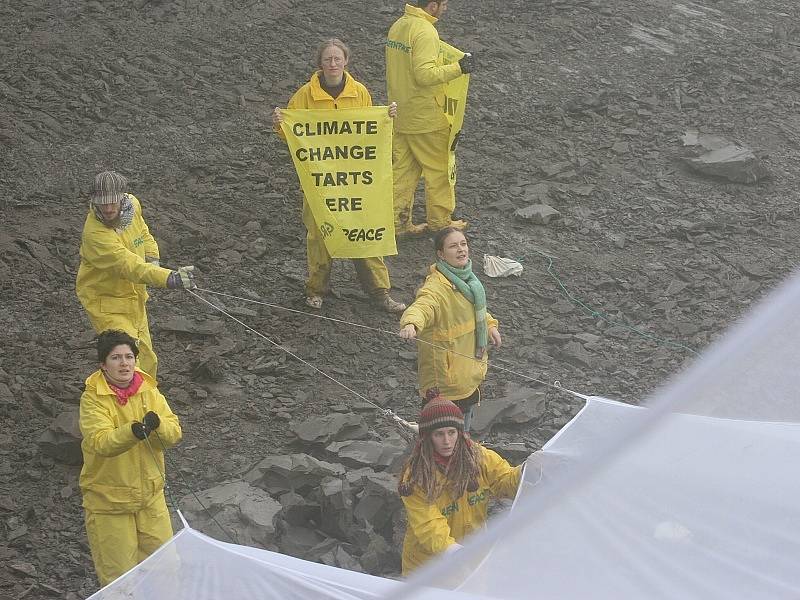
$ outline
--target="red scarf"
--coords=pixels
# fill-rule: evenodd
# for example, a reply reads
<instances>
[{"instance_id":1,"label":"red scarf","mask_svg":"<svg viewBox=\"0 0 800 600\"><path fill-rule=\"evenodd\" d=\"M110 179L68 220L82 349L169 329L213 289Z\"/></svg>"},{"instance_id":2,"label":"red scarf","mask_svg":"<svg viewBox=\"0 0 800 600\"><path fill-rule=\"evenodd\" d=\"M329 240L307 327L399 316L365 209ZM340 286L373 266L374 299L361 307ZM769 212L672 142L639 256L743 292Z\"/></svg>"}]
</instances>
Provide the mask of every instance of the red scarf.
<instances>
[{"instance_id":1,"label":"red scarf","mask_svg":"<svg viewBox=\"0 0 800 600\"><path fill-rule=\"evenodd\" d=\"M445 470L446 470L449 464L450 460L452 456L444 457L434 450L433 453L434 462Z\"/></svg>"},{"instance_id":2,"label":"red scarf","mask_svg":"<svg viewBox=\"0 0 800 600\"><path fill-rule=\"evenodd\" d=\"M125 388L121 388L109 382L107 382L109 386L115 394L117 399L117 403L121 406L125 406L127 403L129 398L137 393L140 387L143 382L143 378L139 372L135 371L132 379L129 385Z\"/></svg>"}]
</instances>

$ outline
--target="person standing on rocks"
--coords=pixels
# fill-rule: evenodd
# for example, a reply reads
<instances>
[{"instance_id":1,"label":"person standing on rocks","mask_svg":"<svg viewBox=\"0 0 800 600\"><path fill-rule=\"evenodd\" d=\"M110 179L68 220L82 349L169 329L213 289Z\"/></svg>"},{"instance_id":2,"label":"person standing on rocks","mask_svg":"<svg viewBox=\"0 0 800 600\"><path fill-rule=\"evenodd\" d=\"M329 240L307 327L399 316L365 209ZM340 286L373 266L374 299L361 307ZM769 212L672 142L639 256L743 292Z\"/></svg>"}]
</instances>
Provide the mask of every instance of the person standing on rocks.
<instances>
[{"instance_id":1,"label":"person standing on rocks","mask_svg":"<svg viewBox=\"0 0 800 600\"><path fill-rule=\"evenodd\" d=\"M465 432L463 414L455 404L436 395L422 410L418 420L419 436L410 457L402 469L399 478L398 490L407 512L407 525L402 554L402 572L405 576L438 554L460 550L463 538L485 524L489 497L514 498L521 479L521 466L513 467L496 453L472 441Z\"/></svg>"},{"instance_id":2,"label":"person standing on rocks","mask_svg":"<svg viewBox=\"0 0 800 600\"><path fill-rule=\"evenodd\" d=\"M140 352L135 339L124 331L110 330L98 335L97 352L100 368L87 379L84 393L81 397L79 422L82 438L83 465L79 481L82 492L86 531L95 568L101 586L105 586L135 566L172 537L173 532L163 490L165 468L163 450L181 441L182 432L179 422L157 387L155 379L137 368L137 358Z\"/></svg>"},{"instance_id":3,"label":"person standing on rocks","mask_svg":"<svg viewBox=\"0 0 800 600\"><path fill-rule=\"evenodd\" d=\"M288 109L331 109L362 108L372 106L372 98L365 86L354 79L347 69L351 54L349 49L341 40L333 38L322 43L317 51L316 62L319 70L312 75L310 80L293 95L288 104ZM323 297L329 290L332 259L327 250L306 198L304 196L302 218L307 230L307 260L309 276L306 285L306 304L312 308L321 309ZM401 313L407 305L396 301L389 295L390 285L388 270L382 257L352 259L358 279L364 291L376 306L389 313ZM276 107L273 113L273 126L280 136L284 137L280 124L283 119L280 108ZM396 113L396 105L389 106L389 116L394 117Z\"/></svg>"},{"instance_id":4,"label":"person standing on rocks","mask_svg":"<svg viewBox=\"0 0 800 600\"><path fill-rule=\"evenodd\" d=\"M486 309L486 295L482 284L473 273L467 240L461 231L452 226L437 232L434 238L434 247L438 258L413 302L401 316L399 336L406 339L418 338L426 343L418 343L418 382L420 395L424 400L429 389L437 389L445 399L455 402L464 412L466 421L465 430L469 432L474 406L481 401L480 385L486 376L488 359L487 341L499 348L501 344L498 322Z\"/></svg>"},{"instance_id":5,"label":"person standing on rocks","mask_svg":"<svg viewBox=\"0 0 800 600\"><path fill-rule=\"evenodd\" d=\"M139 199L127 192L127 178L113 171L105 171L96 175L88 213L84 225L80 249L80 264L76 281L77 295L97 333L110 329L121 329L137 339L141 369L155 379L157 375L157 358L153 348L145 305L148 298L147 285L164 288L194 288L192 266L182 267L174 272L159 265L159 248L144 219Z\"/></svg>"},{"instance_id":6,"label":"person standing on rocks","mask_svg":"<svg viewBox=\"0 0 800 600\"><path fill-rule=\"evenodd\" d=\"M444 65L440 56L440 38L434 25L447 9L448 0L435 1L420 0L405 5L405 12L390 28L386 42L386 76L388 97L398 103L393 140L393 165L395 224L397 234L419 234L427 229L436 230L451 226L463 229L468 225L463 221L452 221L452 214L455 208L455 195L449 179L448 166L450 125L445 113L445 83L471 71L473 58L468 54L458 63ZM412 221L414 195L421 175L425 178L426 211L427 223L414 225Z\"/></svg>"}]
</instances>

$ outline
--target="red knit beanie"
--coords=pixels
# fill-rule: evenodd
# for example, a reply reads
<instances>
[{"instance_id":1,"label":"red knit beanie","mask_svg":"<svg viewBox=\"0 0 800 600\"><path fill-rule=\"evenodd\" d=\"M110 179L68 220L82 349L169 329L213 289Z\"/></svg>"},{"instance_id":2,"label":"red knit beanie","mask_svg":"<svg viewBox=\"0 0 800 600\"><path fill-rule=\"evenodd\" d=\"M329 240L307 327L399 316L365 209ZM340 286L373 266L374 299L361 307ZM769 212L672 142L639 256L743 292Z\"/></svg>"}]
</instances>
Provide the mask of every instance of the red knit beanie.
<instances>
[{"instance_id":1,"label":"red knit beanie","mask_svg":"<svg viewBox=\"0 0 800 600\"><path fill-rule=\"evenodd\" d=\"M420 432L427 433L440 428L449 427L453 427L463 432L464 428L464 415L460 408L454 403L436 394L422 409L418 422Z\"/></svg>"}]
</instances>

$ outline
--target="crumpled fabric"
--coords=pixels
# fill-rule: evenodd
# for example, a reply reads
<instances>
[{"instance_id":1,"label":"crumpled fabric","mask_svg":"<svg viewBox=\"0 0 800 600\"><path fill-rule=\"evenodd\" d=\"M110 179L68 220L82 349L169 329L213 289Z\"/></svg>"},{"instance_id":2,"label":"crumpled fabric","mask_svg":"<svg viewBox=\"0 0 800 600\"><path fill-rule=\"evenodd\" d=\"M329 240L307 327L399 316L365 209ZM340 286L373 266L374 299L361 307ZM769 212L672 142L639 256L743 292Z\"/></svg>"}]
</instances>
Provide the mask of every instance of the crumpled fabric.
<instances>
[{"instance_id":1,"label":"crumpled fabric","mask_svg":"<svg viewBox=\"0 0 800 600\"><path fill-rule=\"evenodd\" d=\"M523 270L522 264L510 258L493 256L484 254L484 273L490 277L507 277L512 275L519 276Z\"/></svg>"}]
</instances>

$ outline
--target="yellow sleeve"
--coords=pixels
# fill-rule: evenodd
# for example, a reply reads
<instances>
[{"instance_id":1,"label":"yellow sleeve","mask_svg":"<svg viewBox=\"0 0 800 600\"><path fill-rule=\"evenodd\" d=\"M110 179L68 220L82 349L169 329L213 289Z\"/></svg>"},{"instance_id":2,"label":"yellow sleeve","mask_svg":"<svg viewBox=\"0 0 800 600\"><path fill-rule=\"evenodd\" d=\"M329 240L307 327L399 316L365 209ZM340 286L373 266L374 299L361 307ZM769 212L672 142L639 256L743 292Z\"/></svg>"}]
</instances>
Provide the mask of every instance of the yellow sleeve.
<instances>
[{"instance_id":1,"label":"yellow sleeve","mask_svg":"<svg viewBox=\"0 0 800 600\"><path fill-rule=\"evenodd\" d=\"M497 319L495 318L487 311L486 317L487 321L487 328L498 327L499 327L499 323Z\"/></svg>"},{"instance_id":2,"label":"yellow sleeve","mask_svg":"<svg viewBox=\"0 0 800 600\"><path fill-rule=\"evenodd\" d=\"M158 245L156 241L149 231L149 228L144 220L144 216L140 201L133 196L135 203L143 221L143 236L145 252L145 258L151 258L160 259L160 254Z\"/></svg>"},{"instance_id":3,"label":"yellow sleeve","mask_svg":"<svg viewBox=\"0 0 800 600\"><path fill-rule=\"evenodd\" d=\"M94 267L101 270L113 270L121 278L136 284L145 284L157 287L165 287L170 270L148 263L142 258L127 249L114 230L108 227L97 227L84 234L81 252L81 257Z\"/></svg>"},{"instance_id":4,"label":"yellow sleeve","mask_svg":"<svg viewBox=\"0 0 800 600\"><path fill-rule=\"evenodd\" d=\"M287 109L309 109L306 88L307 84L296 91L290 99L287 105ZM274 128L279 137L284 140L286 139L285 134L280 126L274 127Z\"/></svg>"},{"instance_id":5,"label":"yellow sleeve","mask_svg":"<svg viewBox=\"0 0 800 600\"><path fill-rule=\"evenodd\" d=\"M495 452L482 446L483 454L483 469L490 488L494 496L504 498L515 498L520 481L522 466L513 467L504 459Z\"/></svg>"},{"instance_id":6,"label":"yellow sleeve","mask_svg":"<svg viewBox=\"0 0 800 600\"><path fill-rule=\"evenodd\" d=\"M401 328L409 324L413 324L418 332L435 323L439 309L440 303L437 295L424 284L418 292L415 300L404 312L401 317L400 322Z\"/></svg>"},{"instance_id":7,"label":"yellow sleeve","mask_svg":"<svg viewBox=\"0 0 800 600\"><path fill-rule=\"evenodd\" d=\"M130 422L116 427L109 411L97 397L84 391L80 401L79 424L83 439L82 446L91 453L106 457L115 457L133 448L140 441L133 435Z\"/></svg>"},{"instance_id":8,"label":"yellow sleeve","mask_svg":"<svg viewBox=\"0 0 800 600\"><path fill-rule=\"evenodd\" d=\"M445 83L462 75L460 67L458 63L443 65L437 63L440 50L440 40L434 28L433 31L421 31L412 42L411 63L412 74L417 84L426 87Z\"/></svg>"},{"instance_id":9,"label":"yellow sleeve","mask_svg":"<svg viewBox=\"0 0 800 600\"><path fill-rule=\"evenodd\" d=\"M182 438L182 430L178 418L171 410L165 398L157 388L154 393L155 397L152 402L152 406L146 408L155 412L159 416L160 424L157 430L158 436L165 448L171 447L178 443Z\"/></svg>"},{"instance_id":10,"label":"yellow sleeve","mask_svg":"<svg viewBox=\"0 0 800 600\"><path fill-rule=\"evenodd\" d=\"M450 534L450 528L446 518L441 513L435 504L430 504L420 491L416 490L409 496L401 496L407 512L408 529L412 531L418 543L430 554L438 554L457 541Z\"/></svg>"},{"instance_id":11,"label":"yellow sleeve","mask_svg":"<svg viewBox=\"0 0 800 600\"><path fill-rule=\"evenodd\" d=\"M366 87L360 84L360 88L361 106L364 107L369 107L373 106L373 102L370 94Z\"/></svg>"}]
</instances>

